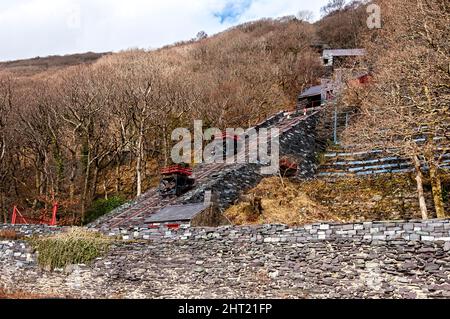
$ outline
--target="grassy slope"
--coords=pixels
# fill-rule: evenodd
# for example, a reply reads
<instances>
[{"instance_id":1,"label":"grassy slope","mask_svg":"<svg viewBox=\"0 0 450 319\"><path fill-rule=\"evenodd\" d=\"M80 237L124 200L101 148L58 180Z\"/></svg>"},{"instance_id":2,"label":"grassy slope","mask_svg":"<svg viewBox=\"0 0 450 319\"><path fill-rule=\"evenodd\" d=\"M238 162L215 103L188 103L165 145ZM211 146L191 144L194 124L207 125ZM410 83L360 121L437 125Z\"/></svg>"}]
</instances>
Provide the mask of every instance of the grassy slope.
<instances>
[{"instance_id":1,"label":"grassy slope","mask_svg":"<svg viewBox=\"0 0 450 319\"><path fill-rule=\"evenodd\" d=\"M263 180L260 185L250 191L244 197L243 201L228 209L225 213L230 220L238 225L247 224L281 223L292 225L302 225L320 221L341 222L350 222L378 220L420 218L415 191L414 180L408 175L387 175L370 178L350 178L342 179L332 182L323 179L300 182L295 182L278 178L268 178ZM253 198L262 198L263 215L258 215L252 205Z\"/></svg>"}]
</instances>

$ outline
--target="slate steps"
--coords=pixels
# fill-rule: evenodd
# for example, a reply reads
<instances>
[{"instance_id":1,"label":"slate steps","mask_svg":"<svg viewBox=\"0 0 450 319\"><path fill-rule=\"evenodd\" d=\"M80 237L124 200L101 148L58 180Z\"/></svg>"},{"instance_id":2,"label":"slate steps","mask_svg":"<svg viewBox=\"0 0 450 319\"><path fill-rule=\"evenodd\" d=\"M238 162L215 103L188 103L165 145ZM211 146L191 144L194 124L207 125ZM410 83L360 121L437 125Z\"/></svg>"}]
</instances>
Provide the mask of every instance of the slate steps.
<instances>
[{"instance_id":1,"label":"slate steps","mask_svg":"<svg viewBox=\"0 0 450 319\"><path fill-rule=\"evenodd\" d=\"M320 166L319 170L318 177L343 177L375 175L379 174L396 173L406 173L414 171L413 163L409 159L398 156L390 156L385 152L378 150L354 152L346 152L341 150L340 152L329 152L324 155L325 163ZM450 169L450 153L443 155L440 167L442 169ZM422 160L422 167L424 171L428 170L428 165Z\"/></svg>"}]
</instances>

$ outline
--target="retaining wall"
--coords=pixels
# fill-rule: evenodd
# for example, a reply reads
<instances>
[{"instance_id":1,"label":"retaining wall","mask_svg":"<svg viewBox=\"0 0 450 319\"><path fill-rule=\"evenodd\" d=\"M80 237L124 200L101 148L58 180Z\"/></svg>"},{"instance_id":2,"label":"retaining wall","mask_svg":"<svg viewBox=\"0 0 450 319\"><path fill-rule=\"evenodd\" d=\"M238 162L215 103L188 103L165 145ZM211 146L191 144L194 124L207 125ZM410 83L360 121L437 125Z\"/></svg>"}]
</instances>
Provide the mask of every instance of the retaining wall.
<instances>
[{"instance_id":1,"label":"retaining wall","mask_svg":"<svg viewBox=\"0 0 450 319\"><path fill-rule=\"evenodd\" d=\"M272 225L236 227L230 226L215 228L191 228L175 230L170 230L166 228L154 229L143 229L137 228L108 230L106 234L113 236L121 236L126 240L140 239L149 240L163 240L167 239L178 240L218 239L225 240L259 242L300 242L322 240L339 240L339 239L371 242L376 241L450 241L450 219L436 219L427 221L419 220L405 221L368 222L349 224L318 223L301 227L289 227L285 225Z\"/></svg>"},{"instance_id":2,"label":"retaining wall","mask_svg":"<svg viewBox=\"0 0 450 319\"><path fill-rule=\"evenodd\" d=\"M431 220L391 221L379 221L343 224L331 223L319 223L298 227L291 227L284 225L238 226L227 226L215 228L191 228L187 225L183 225L177 230L171 230L166 227L152 229L135 227L111 229L103 229L102 232L106 235L120 238L125 241L132 240L165 241L165 240L180 241L211 239L218 239L226 241L242 241L262 243L293 242L301 242L322 240L331 241L339 239L370 242L377 241L435 241L450 242L450 219L433 219ZM2 224L0 229L13 229L26 236L37 235L44 235L64 231L65 227L57 227L26 225L10 225Z\"/></svg>"},{"instance_id":3,"label":"retaining wall","mask_svg":"<svg viewBox=\"0 0 450 319\"><path fill-rule=\"evenodd\" d=\"M214 230L199 229L183 230L193 233L184 240L177 240L173 237L153 241L131 242L115 243L108 254L89 265L73 265L51 272L39 268L36 263L36 254L23 241L0 241L0 287L8 292L23 291L40 295L77 298L450 298L450 240L442 236L449 233L449 220L435 220L426 222L393 223L372 223L345 225L320 224L291 229L280 225L274 225L261 227L225 228ZM403 239L396 238L394 234L402 231ZM372 240L363 237L374 232ZM375 236L383 236L379 241Z\"/></svg>"}]
</instances>

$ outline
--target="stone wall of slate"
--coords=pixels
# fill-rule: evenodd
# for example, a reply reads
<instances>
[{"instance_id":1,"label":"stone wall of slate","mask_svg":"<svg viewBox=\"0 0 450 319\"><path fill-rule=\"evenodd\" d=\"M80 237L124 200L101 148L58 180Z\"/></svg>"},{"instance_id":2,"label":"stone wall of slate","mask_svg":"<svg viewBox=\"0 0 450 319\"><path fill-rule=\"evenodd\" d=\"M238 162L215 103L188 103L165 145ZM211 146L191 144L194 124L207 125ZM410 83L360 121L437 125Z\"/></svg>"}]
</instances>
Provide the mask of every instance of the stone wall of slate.
<instances>
[{"instance_id":1,"label":"stone wall of slate","mask_svg":"<svg viewBox=\"0 0 450 319\"><path fill-rule=\"evenodd\" d=\"M164 227L157 229L149 229L137 228L108 230L105 234L112 236L121 236L125 240L131 240L140 239L153 241L170 240L220 239L226 241L242 241L262 243L293 242L299 242L323 240L351 240L363 242L384 241L437 241L450 242L450 219L434 219L425 221L421 220L403 221L367 222L347 224L318 223L301 227L291 227L283 225L241 226L242 227L229 226L214 228L191 228L183 227L178 230L170 230Z\"/></svg>"},{"instance_id":2,"label":"stone wall of slate","mask_svg":"<svg viewBox=\"0 0 450 319\"><path fill-rule=\"evenodd\" d=\"M159 228L145 228L131 227L127 229L118 229L102 230L106 235L115 237L120 236L123 240L170 241L193 241L207 239L219 239L225 241L254 242L261 243L296 242L302 242L322 240L328 241L339 240L352 240L358 242L397 241L435 241L450 242L450 219L434 219L430 220L392 221L379 221L343 224L331 223L319 223L298 227L291 227L284 225L238 226L227 226L215 228L192 228L187 225L182 225L177 231L163 226ZM0 225L0 229L13 229L26 236L37 235L45 235L63 231L66 228L34 225ZM100 231L92 229L90 231Z\"/></svg>"},{"instance_id":3,"label":"stone wall of slate","mask_svg":"<svg viewBox=\"0 0 450 319\"><path fill-rule=\"evenodd\" d=\"M405 173L414 172L414 167L410 159L397 156L392 156L392 154L378 150L375 150L367 152L344 152L326 153L324 156L326 161L320 168L318 175L318 177L333 178L352 176L365 176L392 173ZM442 159L439 165L441 169L450 170L450 153L448 154L443 154ZM423 171L427 171L429 169L427 163L422 160L422 167Z\"/></svg>"},{"instance_id":4,"label":"stone wall of slate","mask_svg":"<svg viewBox=\"0 0 450 319\"><path fill-rule=\"evenodd\" d=\"M306 120L297 125L281 136L280 141L280 156L288 155L297 159L299 163L299 172L296 178L305 179L315 177L318 166L318 161L317 154L324 150L323 143L319 140L316 129L320 118L320 113L310 117Z\"/></svg>"},{"instance_id":5,"label":"stone wall of slate","mask_svg":"<svg viewBox=\"0 0 450 319\"><path fill-rule=\"evenodd\" d=\"M35 235L36 236L44 235L48 235L60 232L65 228L61 227L56 227L44 225L16 225L4 224L0 224L0 232L3 230L14 230L20 234L21 236L28 237Z\"/></svg>"},{"instance_id":6,"label":"stone wall of slate","mask_svg":"<svg viewBox=\"0 0 450 319\"><path fill-rule=\"evenodd\" d=\"M276 225L254 229L250 228L213 230L193 230L189 240L176 240L119 242L113 246L107 255L97 259L90 265L72 265L52 271L43 270L36 264L37 256L23 241L0 241L0 289L12 293L18 291L52 297L67 298L413 298L450 298L450 241L426 241L425 234L438 239L448 227L450 221L431 221L426 223L410 223L399 226L394 223L355 224L338 227L334 225L318 224L299 230ZM402 228L410 239L391 239L398 227ZM372 240L358 240L354 234L362 231L367 234L374 230ZM331 236L328 240L306 238L316 237ZM410 235L421 233L420 241Z\"/></svg>"}]
</instances>

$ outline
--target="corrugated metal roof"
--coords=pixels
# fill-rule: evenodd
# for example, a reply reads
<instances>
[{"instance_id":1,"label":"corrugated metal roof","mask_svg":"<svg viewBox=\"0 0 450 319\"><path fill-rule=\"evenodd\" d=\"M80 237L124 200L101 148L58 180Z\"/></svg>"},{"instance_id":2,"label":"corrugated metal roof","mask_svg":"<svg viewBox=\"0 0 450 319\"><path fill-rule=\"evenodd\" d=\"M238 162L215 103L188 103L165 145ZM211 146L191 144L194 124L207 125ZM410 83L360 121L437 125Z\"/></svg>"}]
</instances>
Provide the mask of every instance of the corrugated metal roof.
<instances>
[{"instance_id":1,"label":"corrugated metal roof","mask_svg":"<svg viewBox=\"0 0 450 319\"><path fill-rule=\"evenodd\" d=\"M321 95L322 91L322 85L317 85L319 86L314 86L310 88L309 88L302 93L300 94L299 98L302 98L312 96Z\"/></svg>"},{"instance_id":2,"label":"corrugated metal roof","mask_svg":"<svg viewBox=\"0 0 450 319\"><path fill-rule=\"evenodd\" d=\"M189 221L193 219L197 215L203 211L207 208L203 203L198 204L191 204L176 206L170 206L163 209L157 212L144 222L149 223L159 223L168 222L185 221Z\"/></svg>"},{"instance_id":3,"label":"corrugated metal roof","mask_svg":"<svg viewBox=\"0 0 450 319\"><path fill-rule=\"evenodd\" d=\"M366 54L366 50L364 49L327 49L323 51L323 56L362 56Z\"/></svg>"}]
</instances>

